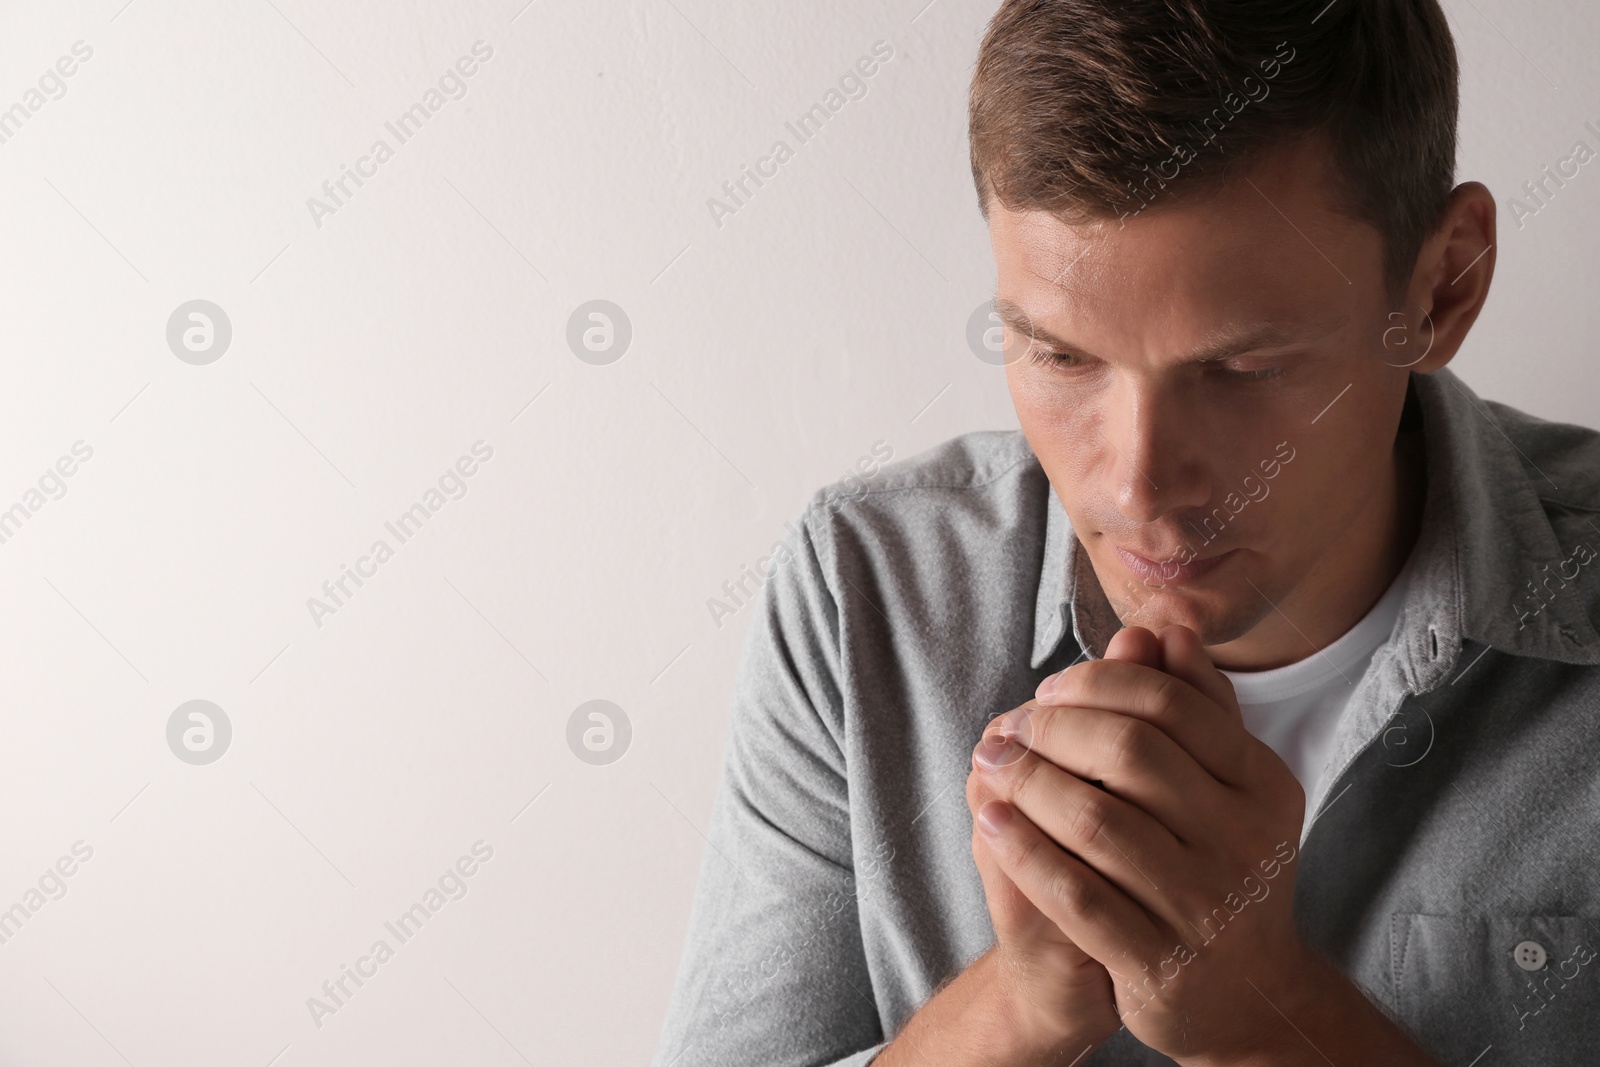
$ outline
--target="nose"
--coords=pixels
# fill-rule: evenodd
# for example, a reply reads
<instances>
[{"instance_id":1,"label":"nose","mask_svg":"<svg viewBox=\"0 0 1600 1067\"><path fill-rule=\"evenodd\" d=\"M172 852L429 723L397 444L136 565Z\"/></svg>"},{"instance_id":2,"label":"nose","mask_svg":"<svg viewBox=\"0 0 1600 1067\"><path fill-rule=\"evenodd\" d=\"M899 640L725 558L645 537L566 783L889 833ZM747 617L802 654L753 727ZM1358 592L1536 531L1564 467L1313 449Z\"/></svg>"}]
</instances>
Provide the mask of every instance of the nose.
<instances>
[{"instance_id":1,"label":"nose","mask_svg":"<svg viewBox=\"0 0 1600 1067\"><path fill-rule=\"evenodd\" d=\"M1205 432L1191 398L1178 388L1130 375L1119 375L1116 383L1106 394L1107 408L1101 412L1102 444L1109 453L1105 469L1111 472L1113 496L1121 513L1133 523L1152 523L1175 511L1195 510L1205 504L1209 494L1204 456Z\"/></svg>"}]
</instances>

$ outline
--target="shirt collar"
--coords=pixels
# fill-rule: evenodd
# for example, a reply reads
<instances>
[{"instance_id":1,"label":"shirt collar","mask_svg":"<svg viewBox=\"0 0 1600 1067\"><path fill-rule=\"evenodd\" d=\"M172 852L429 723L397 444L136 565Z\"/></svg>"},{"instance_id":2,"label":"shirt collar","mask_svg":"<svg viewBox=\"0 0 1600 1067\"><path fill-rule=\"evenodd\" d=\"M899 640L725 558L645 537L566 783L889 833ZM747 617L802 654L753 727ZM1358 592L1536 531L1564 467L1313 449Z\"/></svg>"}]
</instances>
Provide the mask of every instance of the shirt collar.
<instances>
[{"instance_id":1,"label":"shirt collar","mask_svg":"<svg viewBox=\"0 0 1600 1067\"><path fill-rule=\"evenodd\" d=\"M1582 575L1574 582L1562 582L1563 562L1569 578L1576 544L1563 548L1539 494L1554 487L1502 429L1502 423L1533 418L1500 405L1498 416L1447 368L1425 375L1412 373L1411 384L1422 413L1428 492L1413 561L1414 571L1394 634L1409 654L1401 658L1413 692L1429 690L1454 669L1464 639L1519 655L1580 664L1600 664L1600 636L1589 616L1598 614L1600 575ZM1044 559L1037 595L1031 667L1039 670L1061 644L1069 625L1079 648L1090 658L1102 658L1107 642L1121 626L1052 486L1047 493ZM1585 565L1600 571L1600 558Z\"/></svg>"}]
</instances>

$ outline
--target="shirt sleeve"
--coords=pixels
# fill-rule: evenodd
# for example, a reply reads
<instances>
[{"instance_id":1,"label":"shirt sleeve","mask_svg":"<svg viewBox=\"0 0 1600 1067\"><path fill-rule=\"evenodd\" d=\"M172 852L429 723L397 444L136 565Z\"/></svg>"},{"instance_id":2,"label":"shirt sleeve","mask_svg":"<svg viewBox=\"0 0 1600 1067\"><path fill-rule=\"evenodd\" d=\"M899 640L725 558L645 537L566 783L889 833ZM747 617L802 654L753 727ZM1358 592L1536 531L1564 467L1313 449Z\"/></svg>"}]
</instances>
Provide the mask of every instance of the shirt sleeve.
<instances>
[{"instance_id":1,"label":"shirt sleeve","mask_svg":"<svg viewBox=\"0 0 1600 1067\"><path fill-rule=\"evenodd\" d=\"M843 738L838 609L818 557L809 508L758 596L735 681L731 723L678 974L653 1067L865 1067L886 1044L866 962L857 911Z\"/></svg>"}]
</instances>

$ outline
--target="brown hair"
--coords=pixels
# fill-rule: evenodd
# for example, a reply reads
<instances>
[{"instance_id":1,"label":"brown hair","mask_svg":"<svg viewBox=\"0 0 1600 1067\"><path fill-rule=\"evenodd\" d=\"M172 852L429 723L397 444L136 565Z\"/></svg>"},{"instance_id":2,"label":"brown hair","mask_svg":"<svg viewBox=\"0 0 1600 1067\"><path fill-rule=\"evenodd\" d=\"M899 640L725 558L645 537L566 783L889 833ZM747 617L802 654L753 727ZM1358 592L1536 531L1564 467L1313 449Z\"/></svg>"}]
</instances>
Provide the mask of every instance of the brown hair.
<instances>
[{"instance_id":1,"label":"brown hair","mask_svg":"<svg viewBox=\"0 0 1600 1067\"><path fill-rule=\"evenodd\" d=\"M1045 210L1070 223L1130 216L1175 200L1177 194L1213 189L1250 158L1291 138L1326 134L1334 165L1333 183L1345 214L1373 225L1384 236L1384 288L1398 306L1422 242L1439 222L1454 184L1458 98L1456 50L1438 0L1006 0L989 23L974 70L969 107L970 162L985 220L992 198L1011 210Z\"/></svg>"}]
</instances>

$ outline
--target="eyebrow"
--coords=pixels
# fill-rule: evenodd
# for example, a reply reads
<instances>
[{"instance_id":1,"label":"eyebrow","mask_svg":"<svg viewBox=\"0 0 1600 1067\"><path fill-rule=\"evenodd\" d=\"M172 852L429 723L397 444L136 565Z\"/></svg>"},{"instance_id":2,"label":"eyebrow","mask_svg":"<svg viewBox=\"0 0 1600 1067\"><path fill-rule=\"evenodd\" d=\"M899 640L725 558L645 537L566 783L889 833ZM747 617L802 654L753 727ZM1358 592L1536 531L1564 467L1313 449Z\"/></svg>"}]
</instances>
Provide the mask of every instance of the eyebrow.
<instances>
[{"instance_id":1,"label":"eyebrow","mask_svg":"<svg viewBox=\"0 0 1600 1067\"><path fill-rule=\"evenodd\" d=\"M1322 338L1337 329L1345 321L1341 317L1331 316L1299 327L1270 322L1256 323L1237 329L1219 329L1210 335L1211 339L1182 361L1197 363L1213 362L1249 352L1306 343ZM1091 359L1099 358L1081 347L1065 341L1036 325L1019 304L1004 298L996 298L993 302L994 312L1005 325L1064 354Z\"/></svg>"}]
</instances>

